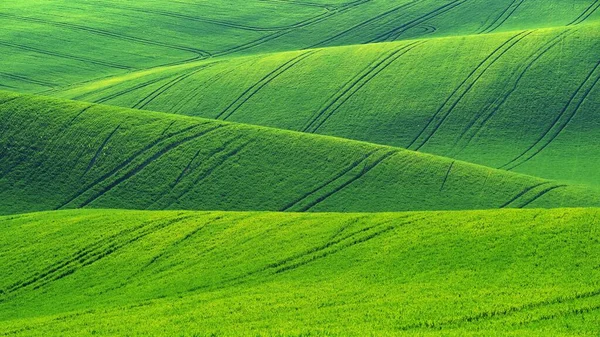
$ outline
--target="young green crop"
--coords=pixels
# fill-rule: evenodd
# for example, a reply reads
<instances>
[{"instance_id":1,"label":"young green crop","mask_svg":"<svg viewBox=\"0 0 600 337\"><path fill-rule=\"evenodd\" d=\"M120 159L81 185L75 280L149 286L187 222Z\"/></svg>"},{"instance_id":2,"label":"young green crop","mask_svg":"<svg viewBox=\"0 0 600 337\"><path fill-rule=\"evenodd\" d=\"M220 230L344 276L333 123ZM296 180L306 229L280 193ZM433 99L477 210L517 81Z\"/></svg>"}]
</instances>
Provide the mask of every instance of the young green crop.
<instances>
[{"instance_id":1,"label":"young green crop","mask_svg":"<svg viewBox=\"0 0 600 337\"><path fill-rule=\"evenodd\" d=\"M2 93L0 97L0 118L2 122L0 168L0 211L5 214L31 211L90 207L95 208L298 211L392 211L413 210L588 206L600 205L600 194L596 190L573 186L401 149L341 139L197 118L133 110L33 96Z\"/></svg>"},{"instance_id":2,"label":"young green crop","mask_svg":"<svg viewBox=\"0 0 600 337\"><path fill-rule=\"evenodd\" d=\"M38 336L48 335L79 336L83 335L280 336L399 336L506 336L589 336L598 327L600 243L598 209L558 209L360 214L238 213L214 212L83 210L27 214L0 218L0 234L4 239L0 252L0 290L0 334Z\"/></svg>"}]
</instances>

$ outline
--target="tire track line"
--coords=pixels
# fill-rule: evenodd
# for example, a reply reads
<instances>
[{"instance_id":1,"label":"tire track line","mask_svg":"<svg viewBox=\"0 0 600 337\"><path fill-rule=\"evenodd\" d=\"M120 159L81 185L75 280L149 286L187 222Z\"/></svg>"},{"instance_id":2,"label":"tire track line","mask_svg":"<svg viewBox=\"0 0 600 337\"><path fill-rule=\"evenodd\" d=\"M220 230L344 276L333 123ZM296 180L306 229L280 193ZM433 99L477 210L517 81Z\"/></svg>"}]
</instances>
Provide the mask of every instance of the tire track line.
<instances>
[{"instance_id":1,"label":"tire track line","mask_svg":"<svg viewBox=\"0 0 600 337\"><path fill-rule=\"evenodd\" d=\"M55 210L61 209L85 193L98 184L111 177L124 168L136 159L147 152L160 143L171 138L192 130L201 126L210 123L208 122L205 123L192 125L181 130L168 134L161 135L141 149L137 151L110 171L103 175L84 187L67 200L55 208ZM167 129L171 126L170 124Z\"/></svg>"},{"instance_id":2,"label":"tire track line","mask_svg":"<svg viewBox=\"0 0 600 337\"><path fill-rule=\"evenodd\" d=\"M320 47L343 36L344 36L351 32L364 27L372 23L385 18L403 9L407 9L412 7L424 0L415 0L410 2L393 8L387 11L377 15L369 19L351 27L337 34L319 42L307 48L315 48Z\"/></svg>"},{"instance_id":3,"label":"tire track line","mask_svg":"<svg viewBox=\"0 0 600 337\"><path fill-rule=\"evenodd\" d=\"M379 35L372 39L367 42L370 43L381 42L388 41L392 41L398 38L402 34L408 30L416 26L429 20L439 16L463 4L469 0L455 0L451 2L443 5L402 25L384 33Z\"/></svg>"},{"instance_id":4,"label":"tire track line","mask_svg":"<svg viewBox=\"0 0 600 337\"><path fill-rule=\"evenodd\" d=\"M95 164L97 160L108 143L119 129L122 125L120 123L105 139L101 144L90 161L86 169L82 175L83 176L85 176Z\"/></svg>"},{"instance_id":5,"label":"tire track line","mask_svg":"<svg viewBox=\"0 0 600 337\"><path fill-rule=\"evenodd\" d=\"M528 57L521 66L521 69L517 69L511 76L518 72L518 74L510 88L505 92L500 95L493 103L489 105L482 111L476 114L475 118L464 128L459 137L455 142L454 147L459 147L454 153L458 153L468 146L474 138L484 127L487 123L499 110L517 89L520 82L528 71L548 52L564 39L568 35L575 31L565 31L544 44ZM465 137L467 138L464 144L460 144ZM470 132L470 136L466 134Z\"/></svg>"},{"instance_id":6,"label":"tire track line","mask_svg":"<svg viewBox=\"0 0 600 337\"><path fill-rule=\"evenodd\" d=\"M600 0L595 0L588 8L575 19L571 22L567 24L567 26L576 25L580 24L586 20L600 8Z\"/></svg>"},{"instance_id":7,"label":"tire track line","mask_svg":"<svg viewBox=\"0 0 600 337\"><path fill-rule=\"evenodd\" d=\"M199 72L210 67L214 65L214 63L209 64L200 66L194 69L189 72L186 72L176 77L172 80L161 86L139 101L131 108L138 109L143 109L161 95L176 85Z\"/></svg>"},{"instance_id":8,"label":"tire track line","mask_svg":"<svg viewBox=\"0 0 600 337\"><path fill-rule=\"evenodd\" d=\"M492 65L493 65L505 54L522 40L534 31L523 31L513 36L504 42L499 46L475 67L464 80L460 83L431 117L427 122L424 127L408 145L406 148L410 149L413 145L416 152L427 143L460 102ZM431 128L431 130L427 132Z\"/></svg>"},{"instance_id":9,"label":"tire track line","mask_svg":"<svg viewBox=\"0 0 600 337\"><path fill-rule=\"evenodd\" d=\"M332 191L320 196L313 201L304 206L300 210L300 212L304 212L308 211L312 208L324 201L333 195L337 193L361 178L375 168L384 161L392 156L398 152L398 150L393 150L384 154L379 158L371 164L367 165L356 175L332 190Z\"/></svg>"},{"instance_id":10,"label":"tire track line","mask_svg":"<svg viewBox=\"0 0 600 337\"><path fill-rule=\"evenodd\" d=\"M491 33L497 29L512 16L517 9L522 5L525 0L513 0L511 4L502 12L501 12L499 16L488 25L479 30L478 33L479 34Z\"/></svg>"},{"instance_id":11,"label":"tire track line","mask_svg":"<svg viewBox=\"0 0 600 337\"><path fill-rule=\"evenodd\" d=\"M289 203L279 210L282 212L287 211L302 201L306 199L317 192L331 184L345 175L355 168L362 164L378 150L374 150L364 155L362 158L355 161L338 173L333 177L317 187L306 193L299 198Z\"/></svg>"},{"instance_id":12,"label":"tire track line","mask_svg":"<svg viewBox=\"0 0 600 337\"><path fill-rule=\"evenodd\" d=\"M457 161L452 161L452 162L449 166L445 175L442 183L440 188L440 192L442 192L444 188L453 167L456 162Z\"/></svg>"},{"instance_id":13,"label":"tire track line","mask_svg":"<svg viewBox=\"0 0 600 337\"><path fill-rule=\"evenodd\" d=\"M525 163L536 156L561 134L577 113L583 103L600 80L600 61L599 61L577 89L571 96L568 102L553 121L551 125L537 140L518 156L499 168L503 169L511 170Z\"/></svg>"},{"instance_id":14,"label":"tire track line","mask_svg":"<svg viewBox=\"0 0 600 337\"><path fill-rule=\"evenodd\" d=\"M131 42L162 47L194 53L206 58L211 56L211 54L203 50L184 46L170 44L126 35L95 28L77 24L71 23L48 20L37 18L16 15L12 14L0 13L0 17L19 20L21 21L30 22L75 30L83 31L97 35L110 37Z\"/></svg>"},{"instance_id":15,"label":"tire track line","mask_svg":"<svg viewBox=\"0 0 600 337\"><path fill-rule=\"evenodd\" d=\"M424 44L426 42L420 41L407 44L386 53L382 55L372 62L353 78L348 82L335 94L328 101L307 123L303 128L301 132L309 132L314 133L351 98L373 79L398 59L415 48Z\"/></svg>"},{"instance_id":16,"label":"tire track line","mask_svg":"<svg viewBox=\"0 0 600 337\"><path fill-rule=\"evenodd\" d=\"M533 190L538 187L550 184L550 182L542 182L526 188L520 192L512 198L500 206L499 208L505 208L509 206L511 204L519 199L527 193Z\"/></svg>"},{"instance_id":17,"label":"tire track line","mask_svg":"<svg viewBox=\"0 0 600 337\"><path fill-rule=\"evenodd\" d=\"M527 206L540 198L550 192L557 189L567 187L567 185L555 185L557 186L552 186L545 189L541 191L535 195L529 200L528 200L524 203L518 206L518 208L523 208Z\"/></svg>"},{"instance_id":18,"label":"tire track line","mask_svg":"<svg viewBox=\"0 0 600 337\"><path fill-rule=\"evenodd\" d=\"M49 51L33 47L8 42L4 41L0 41L0 45L12 48L24 50L55 57L60 58L73 60L107 67L125 70L135 70L136 68L103 61L91 59L83 57L54 52Z\"/></svg>"},{"instance_id":19,"label":"tire track line","mask_svg":"<svg viewBox=\"0 0 600 337\"><path fill-rule=\"evenodd\" d=\"M98 192L90 197L80 204L79 208L83 208L109 192L122 183L138 174L141 171L154 162L174 149L180 146L195 140L225 126L221 125L216 126L203 130L198 133L191 135L167 145L151 156L103 188Z\"/></svg>"},{"instance_id":20,"label":"tire track line","mask_svg":"<svg viewBox=\"0 0 600 337\"><path fill-rule=\"evenodd\" d=\"M233 158L246 148L248 146L254 142L254 140L248 140L224 153L220 158L215 159L215 162L211 166L198 176L194 180L193 184L189 185L188 188L181 193L170 203L163 209L168 209L171 205L180 200L185 196L192 191L193 187L197 186L203 181L212 175L215 171L229 160Z\"/></svg>"},{"instance_id":21,"label":"tire track line","mask_svg":"<svg viewBox=\"0 0 600 337\"><path fill-rule=\"evenodd\" d=\"M232 115L244 104L262 89L274 80L287 71L305 59L318 52L319 51L308 51L296 56L277 67L247 89L231 103L220 113L214 118L217 119L227 120Z\"/></svg>"},{"instance_id":22,"label":"tire track line","mask_svg":"<svg viewBox=\"0 0 600 337\"><path fill-rule=\"evenodd\" d=\"M3 76L7 78L19 81L28 83L45 87L50 88L54 88L54 83L47 82L33 79L23 76L4 72L0 72L0 76Z\"/></svg>"}]
</instances>

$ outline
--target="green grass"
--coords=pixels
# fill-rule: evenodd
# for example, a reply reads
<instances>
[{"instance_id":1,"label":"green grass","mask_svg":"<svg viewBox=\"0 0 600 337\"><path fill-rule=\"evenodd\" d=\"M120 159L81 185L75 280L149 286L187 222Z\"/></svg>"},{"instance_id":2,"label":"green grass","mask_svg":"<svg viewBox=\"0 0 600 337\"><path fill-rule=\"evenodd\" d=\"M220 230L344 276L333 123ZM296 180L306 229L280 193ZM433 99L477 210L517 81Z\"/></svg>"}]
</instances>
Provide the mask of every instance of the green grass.
<instances>
[{"instance_id":1,"label":"green grass","mask_svg":"<svg viewBox=\"0 0 600 337\"><path fill-rule=\"evenodd\" d=\"M55 209L88 207L97 208L294 211L351 211L356 212L494 208L600 206L600 192L583 186L569 185L401 149L348 140L190 117L140 111L41 97L3 93L0 98L0 118L4 127L0 136L0 209L3 214Z\"/></svg>"},{"instance_id":2,"label":"green grass","mask_svg":"<svg viewBox=\"0 0 600 337\"><path fill-rule=\"evenodd\" d=\"M220 58L242 55L320 47L423 38L428 38L549 27L596 22L600 16L590 0L559 0L539 1L507 0L454 0L450 1L426 0L369 0L313 2L254 0L216 1L177 1L173 0L133 1L116 0L91 2L82 0L22 0L4 3L0 11L0 52L3 56L0 62L0 80L3 88L29 92L50 91L77 83L171 63L184 63L209 57Z\"/></svg>"},{"instance_id":3,"label":"green grass","mask_svg":"<svg viewBox=\"0 0 600 337\"><path fill-rule=\"evenodd\" d=\"M82 210L27 214L0 218L3 243L0 253L1 275L0 334L13 336L81 335L274 336L356 336L374 335L457 336L594 336L599 322L599 211L594 209L558 209L360 214L239 213L167 211L163 212Z\"/></svg>"},{"instance_id":4,"label":"green grass","mask_svg":"<svg viewBox=\"0 0 600 337\"><path fill-rule=\"evenodd\" d=\"M600 81L600 25L592 24L575 28L559 28L509 33L322 49L310 51L282 53L201 63L194 68L176 66L134 78L130 76L91 83L62 92L59 96L116 105L205 117L329 135L406 148L450 157L491 167L506 169L550 179L600 186L600 151L596 139L599 132Z\"/></svg>"}]
</instances>

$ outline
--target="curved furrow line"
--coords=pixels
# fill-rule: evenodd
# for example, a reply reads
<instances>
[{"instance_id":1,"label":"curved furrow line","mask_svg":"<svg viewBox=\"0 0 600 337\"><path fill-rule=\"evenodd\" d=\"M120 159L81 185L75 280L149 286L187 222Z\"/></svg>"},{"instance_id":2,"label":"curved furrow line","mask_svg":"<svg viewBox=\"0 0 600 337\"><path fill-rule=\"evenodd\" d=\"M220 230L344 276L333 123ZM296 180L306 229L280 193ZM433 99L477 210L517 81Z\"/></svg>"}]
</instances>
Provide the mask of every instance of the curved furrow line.
<instances>
[{"instance_id":1,"label":"curved furrow line","mask_svg":"<svg viewBox=\"0 0 600 337\"><path fill-rule=\"evenodd\" d=\"M48 25L82 31L98 35L110 37L132 42L143 44L163 47L178 50L195 53L203 57L209 57L212 55L204 50L183 46L170 44L131 36L95 28L72 23L60 22L30 17L16 15L12 14L0 13L0 17L19 20L22 21Z\"/></svg>"},{"instance_id":2,"label":"curved furrow line","mask_svg":"<svg viewBox=\"0 0 600 337\"><path fill-rule=\"evenodd\" d=\"M590 6L575 19L571 22L567 24L567 26L576 25L580 24L586 20L600 8L600 0L595 0Z\"/></svg>"},{"instance_id":3,"label":"curved furrow line","mask_svg":"<svg viewBox=\"0 0 600 337\"><path fill-rule=\"evenodd\" d=\"M478 33L479 34L491 33L497 29L512 16L517 9L522 5L525 0L513 0L513 2L502 12L488 25L482 28Z\"/></svg>"},{"instance_id":4,"label":"curved furrow line","mask_svg":"<svg viewBox=\"0 0 600 337\"><path fill-rule=\"evenodd\" d=\"M568 35L574 32L569 30L559 34L533 52L511 76L517 75L512 84L505 92L501 93L493 103L488 105L485 109L477 113L473 119L468 124L463 130L457 139L454 144L455 149L454 154L458 153L468 146L475 137L484 127L487 123L499 110L517 89L520 82L531 68L548 52L560 42ZM459 144L465 137L466 139L463 144Z\"/></svg>"},{"instance_id":5,"label":"curved furrow line","mask_svg":"<svg viewBox=\"0 0 600 337\"><path fill-rule=\"evenodd\" d=\"M543 182L528 187L523 190L516 195L512 198L500 206L499 208L505 208L516 201L529 192L541 186L543 186L548 184L551 182Z\"/></svg>"},{"instance_id":6,"label":"curved furrow line","mask_svg":"<svg viewBox=\"0 0 600 337\"><path fill-rule=\"evenodd\" d=\"M93 157L90 161L84 172L81 176L85 176L91 169L95 164L97 160L106 146L121 126L121 124L119 124L113 131L109 133L109 134L101 144L98 148Z\"/></svg>"},{"instance_id":7,"label":"curved furrow line","mask_svg":"<svg viewBox=\"0 0 600 337\"><path fill-rule=\"evenodd\" d=\"M595 297L600 296L600 289L595 289L590 291L575 294L568 296L560 296L550 299L527 303L520 305L510 306L503 309L496 309L493 311L480 312L480 313L434 322L420 322L399 327L398 330L405 331L426 328L436 328L440 329L445 326L463 323L474 323L479 321L492 320L533 309L543 308L548 306L574 302Z\"/></svg>"},{"instance_id":8,"label":"curved furrow line","mask_svg":"<svg viewBox=\"0 0 600 337\"><path fill-rule=\"evenodd\" d=\"M303 60L319 51L312 50L296 56L280 65L263 77L257 82L247 89L231 103L220 113L214 119L221 119L226 120L232 115L244 104L268 84Z\"/></svg>"},{"instance_id":9,"label":"curved furrow line","mask_svg":"<svg viewBox=\"0 0 600 337\"><path fill-rule=\"evenodd\" d=\"M504 42L487 56L483 61L478 64L450 95L429 119L423 128L409 144L406 148L410 148L417 144L414 150L417 151L428 142L458 104L492 65L502 57L507 52L522 40L534 31L523 31L513 36ZM427 133L430 127L433 128ZM422 141L418 142L422 137Z\"/></svg>"},{"instance_id":10,"label":"curved furrow line","mask_svg":"<svg viewBox=\"0 0 600 337\"><path fill-rule=\"evenodd\" d=\"M121 232L108 238L100 240L82 249L65 260L49 266L46 270L27 279L16 282L7 289L6 293L10 294L28 287L33 287L33 289L38 289L52 282L60 279L72 274L82 268L90 265L149 235L193 216L194 215L181 216L179 215L175 218L165 222L159 221L152 221L144 223L130 230Z\"/></svg>"},{"instance_id":11,"label":"curved furrow line","mask_svg":"<svg viewBox=\"0 0 600 337\"><path fill-rule=\"evenodd\" d=\"M355 161L328 180L312 190L304 194L295 200L289 203L279 210L283 212L287 211L299 203L313 195L342 177L358 166L365 162L368 158L374 154L378 150L374 150L364 155L362 158Z\"/></svg>"},{"instance_id":12,"label":"curved furrow line","mask_svg":"<svg viewBox=\"0 0 600 337\"><path fill-rule=\"evenodd\" d=\"M252 48L269 42L290 33L295 29L302 28L325 21L330 18L355 8L372 0L358 0L341 7L330 13L324 13L324 14L307 20L291 28L279 31L260 38L259 39L212 54L214 57L227 55Z\"/></svg>"},{"instance_id":13,"label":"curved furrow line","mask_svg":"<svg viewBox=\"0 0 600 337\"><path fill-rule=\"evenodd\" d=\"M539 192L533 196L528 200L516 207L519 208L523 208L527 206L540 198L550 192L557 189L567 187L567 185L556 185L547 188Z\"/></svg>"},{"instance_id":14,"label":"curved furrow line","mask_svg":"<svg viewBox=\"0 0 600 337\"><path fill-rule=\"evenodd\" d=\"M437 8L414 19L391 30L381 34L370 40L366 43L371 43L388 41L392 41L396 39L403 33L410 29L423 23L431 19L441 15L463 4L469 0L455 0Z\"/></svg>"},{"instance_id":15,"label":"curved furrow line","mask_svg":"<svg viewBox=\"0 0 600 337\"><path fill-rule=\"evenodd\" d=\"M186 72L176 77L172 80L166 83L155 90L148 95L143 98L135 104L132 108L137 109L143 109L161 95L165 93L165 92L181 82L201 71L214 65L214 63L210 64L197 67L189 72Z\"/></svg>"},{"instance_id":16,"label":"curved furrow line","mask_svg":"<svg viewBox=\"0 0 600 337\"><path fill-rule=\"evenodd\" d=\"M361 28L379 20L386 18L391 15L403 9L407 9L414 6L418 3L424 0L414 0L414 1L395 7L387 11L377 15L369 19L351 27L337 34L319 42L307 48L312 48L321 47L326 44L350 33Z\"/></svg>"},{"instance_id":17,"label":"curved furrow line","mask_svg":"<svg viewBox=\"0 0 600 337\"><path fill-rule=\"evenodd\" d=\"M452 162L449 166L443 180L440 188L440 192L443 191L443 190L451 172L456 161L452 161Z\"/></svg>"},{"instance_id":18,"label":"curved furrow line","mask_svg":"<svg viewBox=\"0 0 600 337\"><path fill-rule=\"evenodd\" d=\"M229 279L222 282L221 287L230 286L232 283L238 285L244 282L244 279L263 272L271 271L275 274L288 270L293 269L317 259L322 258L357 244L367 241L399 227L416 222L423 219L413 219L393 226L385 226L394 221L409 219L410 215L406 215L393 220L384 221L358 230L338 238L334 236L326 242L275 262L267 264L263 267ZM359 236L368 232L367 236ZM322 256L323 252L325 252L326 256ZM378 229L384 226L384 229ZM304 260L302 263L298 260Z\"/></svg>"},{"instance_id":19,"label":"curved furrow line","mask_svg":"<svg viewBox=\"0 0 600 337\"><path fill-rule=\"evenodd\" d=\"M125 167L160 143L171 138L192 130L208 123L208 122L200 124L196 124L175 132L167 134L165 133L158 137L156 139L134 153L129 157L111 170L98 178L78 191L70 198L55 208L55 211L66 206L97 185L114 175ZM167 129L171 126L170 124Z\"/></svg>"},{"instance_id":20,"label":"curved furrow line","mask_svg":"<svg viewBox=\"0 0 600 337\"><path fill-rule=\"evenodd\" d=\"M278 3L293 4L301 6L314 7L316 7L324 9L328 11L331 11L336 9L337 8L333 5L323 4L307 2L291 0L260 0L258 1L267 2L273 2Z\"/></svg>"},{"instance_id":21,"label":"curved furrow line","mask_svg":"<svg viewBox=\"0 0 600 337\"><path fill-rule=\"evenodd\" d=\"M568 102L555 118L550 126L542 134L537 140L524 151L516 157L498 168L511 170L525 163L537 155L547 147L553 141L558 137L571 121L578 111L583 103L587 98L592 90L600 80L600 60L573 94Z\"/></svg>"},{"instance_id":22,"label":"curved furrow line","mask_svg":"<svg viewBox=\"0 0 600 337\"><path fill-rule=\"evenodd\" d=\"M352 97L358 92L367 84L398 59L415 48L425 43L424 41L418 41L407 44L383 54L365 68L349 82L345 84L340 91L330 98L330 100L313 116L302 130L302 132L309 132L314 133Z\"/></svg>"},{"instance_id":23,"label":"curved furrow line","mask_svg":"<svg viewBox=\"0 0 600 337\"><path fill-rule=\"evenodd\" d=\"M248 146L254 142L254 140L247 140L223 153L223 155L215 159L215 163L214 163L208 168L195 178L192 184L190 185L167 205L164 209L168 209L169 207L192 191L193 187L197 186L204 180L211 176L217 169L236 156ZM241 138L241 136L234 139L236 140Z\"/></svg>"},{"instance_id":24,"label":"curved furrow line","mask_svg":"<svg viewBox=\"0 0 600 337\"><path fill-rule=\"evenodd\" d=\"M117 98L135 91L139 89L142 89L151 85L159 82L167 78L172 76L170 74L169 76L158 78L143 82L114 93L108 95L95 100L94 99L94 103L102 104L113 99ZM90 92L87 93L79 96L79 100L80 99L92 93ZM107 87L102 89L108 89Z\"/></svg>"},{"instance_id":25,"label":"curved furrow line","mask_svg":"<svg viewBox=\"0 0 600 337\"><path fill-rule=\"evenodd\" d=\"M4 76L4 77L18 81L24 82L36 85L43 86L49 88L53 88L55 84L53 83L37 80L29 78L24 76L13 74L2 72L0 72L0 76Z\"/></svg>"},{"instance_id":26,"label":"curved furrow line","mask_svg":"<svg viewBox=\"0 0 600 337\"><path fill-rule=\"evenodd\" d=\"M305 212L316 206L330 197L335 194L342 190L356 181L361 178L375 168L384 161L392 156L398 152L398 150L393 150L384 154L372 163L364 166L364 167L359 173L331 191L325 194L320 196L313 201L304 206L300 210L301 212Z\"/></svg>"},{"instance_id":27,"label":"curved furrow line","mask_svg":"<svg viewBox=\"0 0 600 337\"><path fill-rule=\"evenodd\" d=\"M59 58L67 59L103 66L117 69L128 70L135 70L136 68L98 60L77 56L54 52L28 46L13 43L4 41L0 41L0 45L12 48L24 50Z\"/></svg>"},{"instance_id":28,"label":"curved furrow line","mask_svg":"<svg viewBox=\"0 0 600 337\"><path fill-rule=\"evenodd\" d=\"M178 177L170 185L170 190L164 194L147 207L147 209L152 209L156 204L160 205L164 199L170 199L170 195L174 192L178 185L182 182L183 178L187 177L193 173L203 164L211 160L217 160L221 157L215 157L223 153L237 140L241 139L241 135L239 135L224 142L219 146L213 149L203 157L203 160L199 162L194 166L194 162L205 148L200 148L192 158L185 169L184 168ZM182 195L186 193L183 192L168 204L168 207L177 200ZM191 188L201 180L196 181L197 176L194 178L194 184L187 187ZM212 170L216 169L217 165L208 167L213 169ZM203 171L196 171L197 175L200 175ZM184 189L185 192L188 189Z\"/></svg>"},{"instance_id":29,"label":"curved furrow line","mask_svg":"<svg viewBox=\"0 0 600 337\"><path fill-rule=\"evenodd\" d=\"M101 189L95 194L91 196L77 207L82 208L88 205L104 195L122 183L136 175L148 166L168 153L172 150L180 146L195 140L224 126L222 125L218 125L213 127L203 130L198 133L191 135L167 145L141 163L131 169L118 178Z\"/></svg>"}]
</instances>

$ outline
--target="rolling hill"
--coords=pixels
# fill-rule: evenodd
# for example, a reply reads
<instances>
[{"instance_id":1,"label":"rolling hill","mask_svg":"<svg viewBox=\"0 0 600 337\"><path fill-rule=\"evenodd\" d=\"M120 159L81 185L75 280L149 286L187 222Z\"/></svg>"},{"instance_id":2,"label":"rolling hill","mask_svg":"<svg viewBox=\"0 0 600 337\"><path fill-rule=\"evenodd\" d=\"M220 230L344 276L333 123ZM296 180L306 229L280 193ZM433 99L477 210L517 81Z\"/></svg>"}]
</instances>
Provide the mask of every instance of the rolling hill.
<instances>
[{"instance_id":1,"label":"rolling hill","mask_svg":"<svg viewBox=\"0 0 600 337\"><path fill-rule=\"evenodd\" d=\"M180 0L142 1L105 0L92 2L83 0L22 0L5 2L0 9L0 24L3 28L0 34L0 81L3 89L31 92L50 91L73 84L161 65L192 62L200 59L229 57L269 52L297 50L309 48L370 43L409 39L478 34L569 25L574 26L599 21L598 1L574 0L526 1L522 0L351 0L313 1L261 0L205 1Z\"/></svg>"},{"instance_id":2,"label":"rolling hill","mask_svg":"<svg viewBox=\"0 0 600 337\"><path fill-rule=\"evenodd\" d=\"M600 0L19 0L0 3L0 288L0 336L502 336L598 336L600 318Z\"/></svg>"},{"instance_id":3,"label":"rolling hill","mask_svg":"<svg viewBox=\"0 0 600 337\"><path fill-rule=\"evenodd\" d=\"M590 24L572 28L555 28L473 36L432 39L272 54L180 66L93 82L61 92L58 96L114 105L212 118L334 136L411 149L454 158L491 167L510 170L546 178L600 187L600 152L598 114L600 110L600 24Z\"/></svg>"},{"instance_id":4,"label":"rolling hill","mask_svg":"<svg viewBox=\"0 0 600 337\"><path fill-rule=\"evenodd\" d=\"M0 217L0 232L4 241L0 251L0 290L0 334L38 336L126 335L231 336L348 336L382 335L397 336L590 336L600 322L598 289L600 245L598 210L560 209L552 210L516 210L358 214L183 212L76 210Z\"/></svg>"},{"instance_id":5,"label":"rolling hill","mask_svg":"<svg viewBox=\"0 0 600 337\"><path fill-rule=\"evenodd\" d=\"M56 209L91 207L96 208L297 211L385 211L541 207L600 206L600 191L581 186L565 184L401 149L341 139L197 118L133 110L34 96L3 93L0 97L0 117L3 127L0 137L0 209L3 214Z\"/></svg>"}]
</instances>

